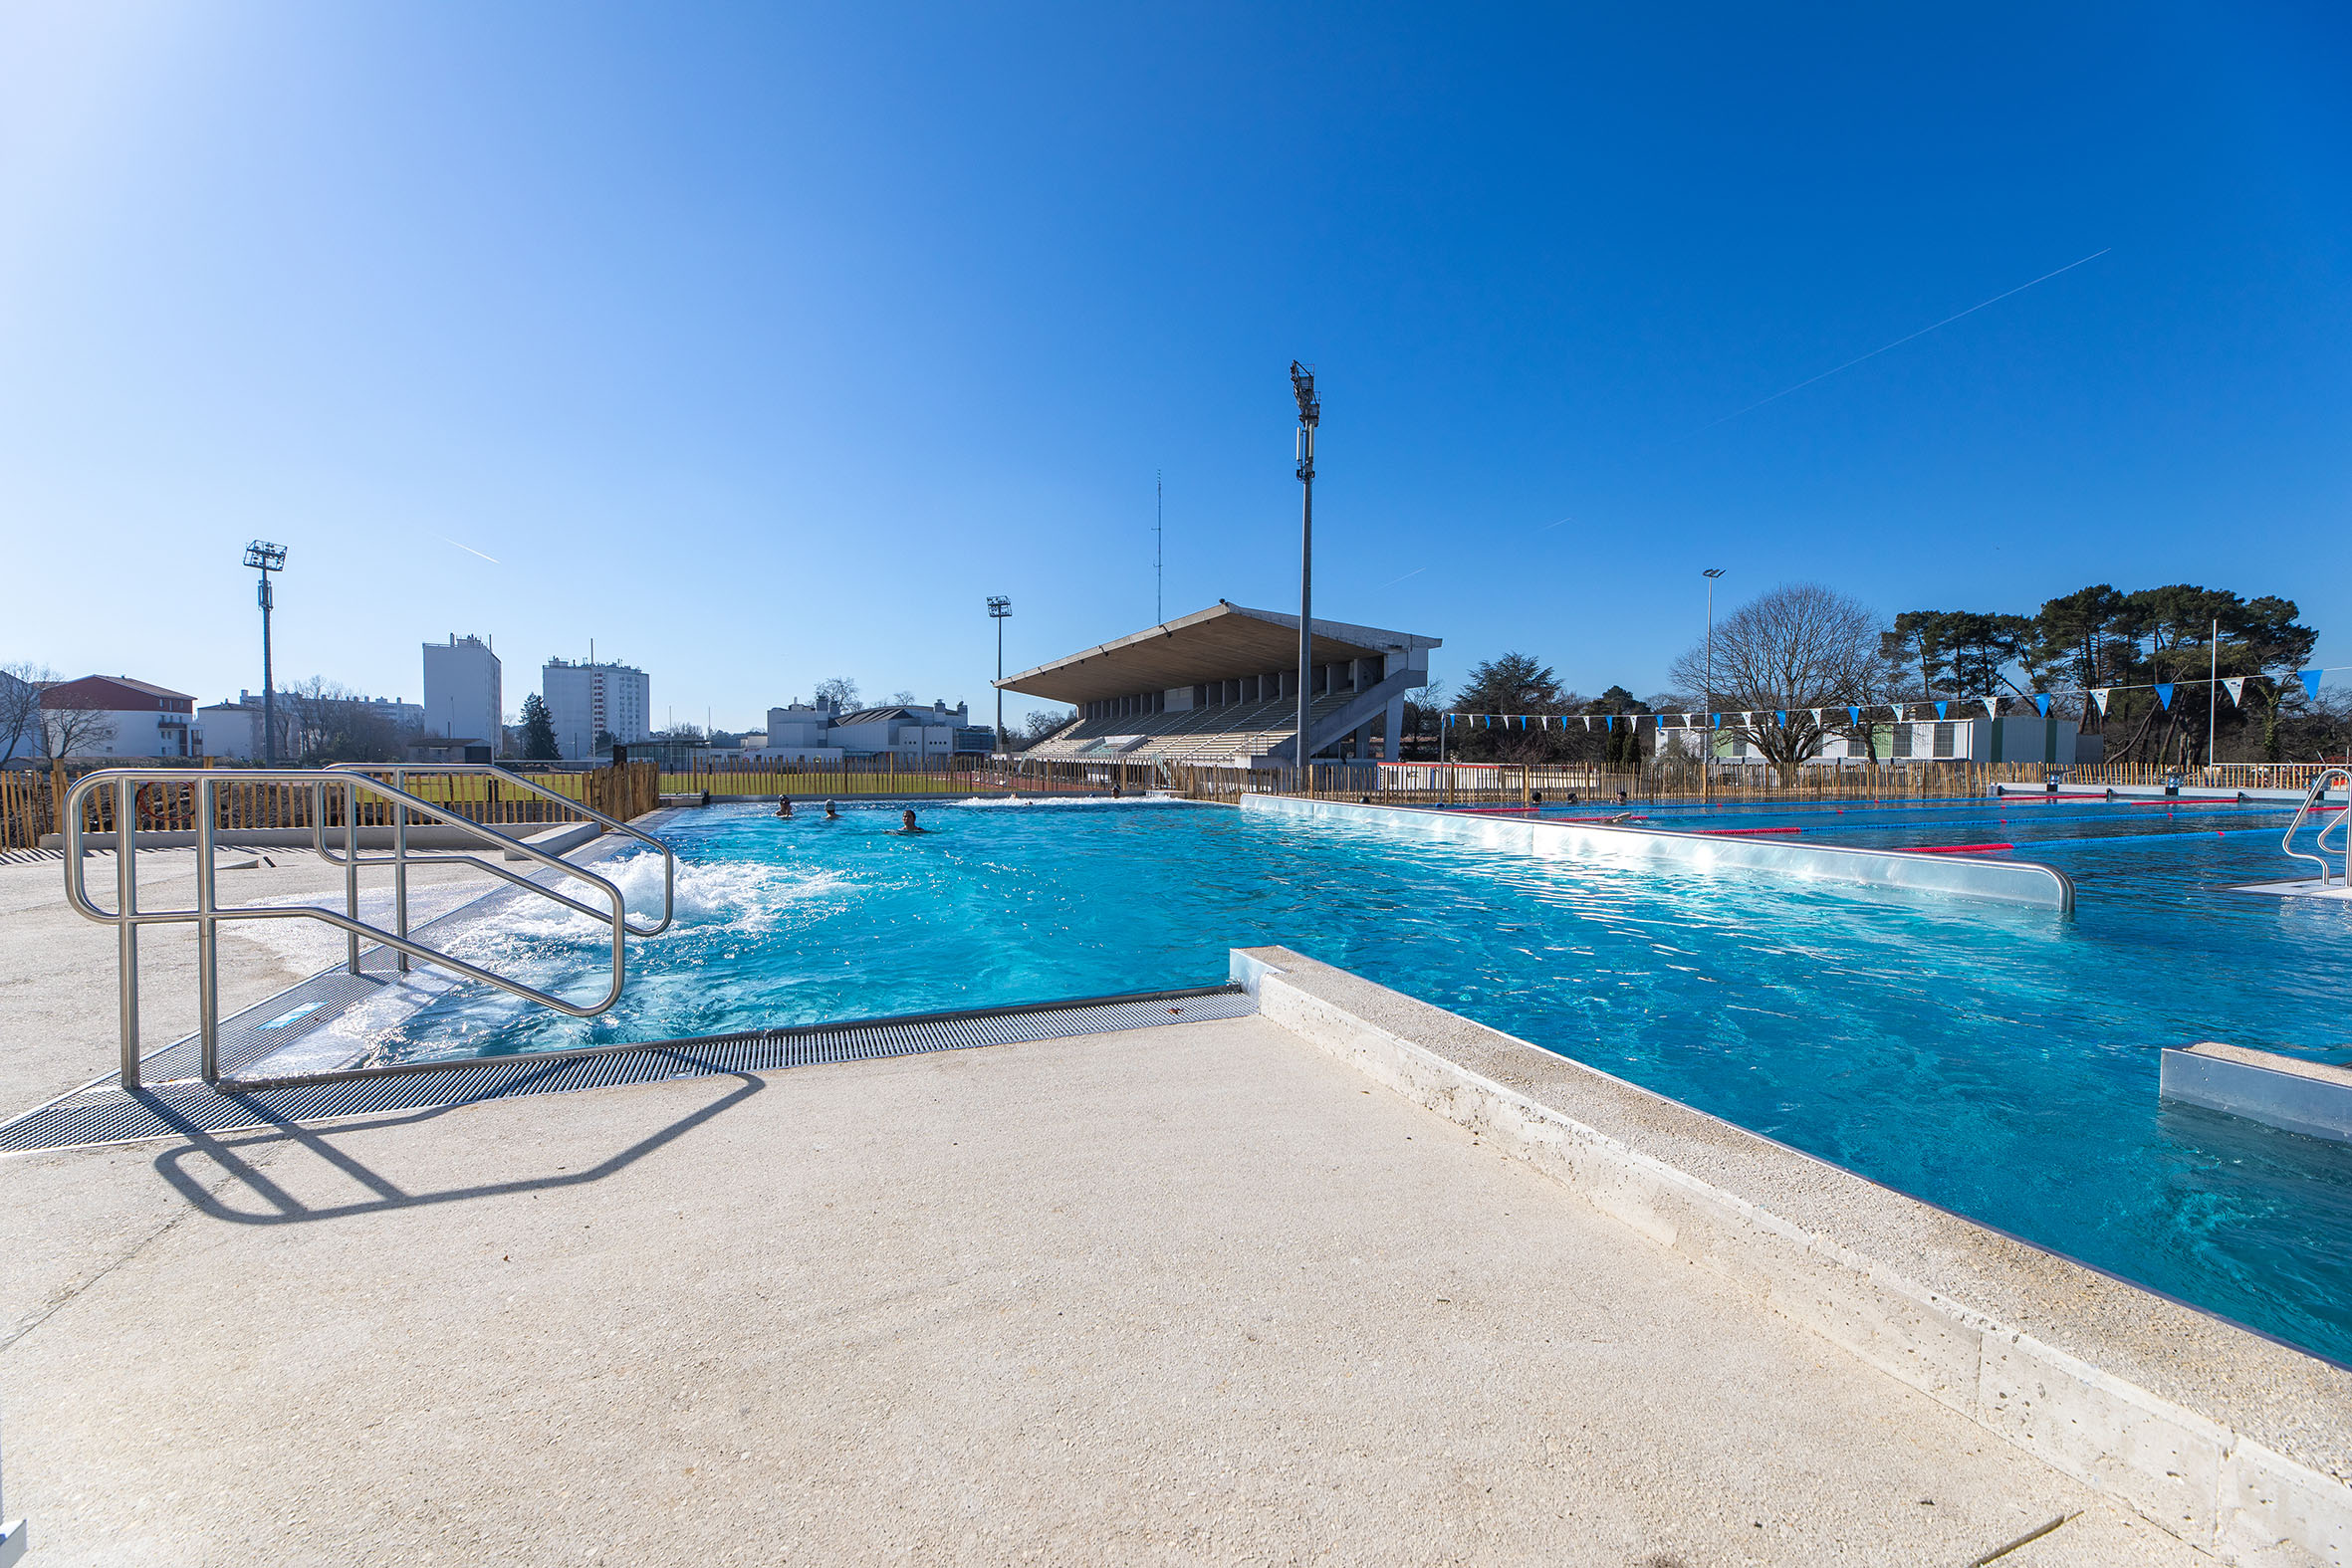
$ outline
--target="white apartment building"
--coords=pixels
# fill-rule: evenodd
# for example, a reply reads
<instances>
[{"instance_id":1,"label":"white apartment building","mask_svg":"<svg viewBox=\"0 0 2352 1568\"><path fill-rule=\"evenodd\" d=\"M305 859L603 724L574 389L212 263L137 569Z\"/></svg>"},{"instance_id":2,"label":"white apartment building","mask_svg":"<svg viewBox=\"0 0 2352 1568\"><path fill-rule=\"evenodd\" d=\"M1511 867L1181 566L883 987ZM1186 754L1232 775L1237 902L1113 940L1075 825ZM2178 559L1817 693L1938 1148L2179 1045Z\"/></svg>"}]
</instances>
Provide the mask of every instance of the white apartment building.
<instances>
[{"instance_id":1,"label":"white apartment building","mask_svg":"<svg viewBox=\"0 0 2352 1568\"><path fill-rule=\"evenodd\" d=\"M563 660L557 657L544 665L542 695L550 713L561 755L569 761L594 757L596 737L605 733L623 745L651 739L649 676L640 669L620 664Z\"/></svg>"},{"instance_id":2,"label":"white apartment building","mask_svg":"<svg viewBox=\"0 0 2352 1568\"><path fill-rule=\"evenodd\" d=\"M131 759L191 758L204 756L204 737L191 696L125 676L110 677L94 675L43 686L40 701L54 738L60 725L70 725L80 733L66 737L70 756ZM42 749L39 735L16 736L16 756L39 755ZM74 715L71 719L49 717L49 712Z\"/></svg>"},{"instance_id":3,"label":"white apartment building","mask_svg":"<svg viewBox=\"0 0 2352 1568\"><path fill-rule=\"evenodd\" d=\"M504 716L501 664L491 645L473 634L461 638L452 633L444 644L422 644L424 702L421 728L433 737L481 739L498 748Z\"/></svg>"},{"instance_id":4,"label":"white apartment building","mask_svg":"<svg viewBox=\"0 0 2352 1568\"><path fill-rule=\"evenodd\" d=\"M2100 761L2101 737L2080 735L2076 720L2055 716L2008 716L1997 718L1982 716L1938 721L1869 721L1867 746L1861 738L1831 734L1812 764L1832 767L1877 762L1933 761L2069 765ZM1748 743L1726 734L1717 740L1717 754L1723 761L1761 766L1766 760ZM1662 733L1671 739L1680 732L1668 731Z\"/></svg>"}]
</instances>

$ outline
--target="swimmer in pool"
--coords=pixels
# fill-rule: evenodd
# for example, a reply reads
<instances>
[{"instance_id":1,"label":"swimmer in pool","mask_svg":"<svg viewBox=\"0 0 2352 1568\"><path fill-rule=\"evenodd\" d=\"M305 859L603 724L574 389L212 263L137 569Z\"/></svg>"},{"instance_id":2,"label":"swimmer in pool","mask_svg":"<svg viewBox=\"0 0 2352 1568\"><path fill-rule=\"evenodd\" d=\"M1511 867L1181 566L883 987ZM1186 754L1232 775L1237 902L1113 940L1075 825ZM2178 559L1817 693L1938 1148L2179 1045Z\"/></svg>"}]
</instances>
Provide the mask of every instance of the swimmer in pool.
<instances>
[{"instance_id":1,"label":"swimmer in pool","mask_svg":"<svg viewBox=\"0 0 2352 1568\"><path fill-rule=\"evenodd\" d=\"M775 814L780 818L789 818L793 816L793 812L789 795L780 795L778 808Z\"/></svg>"},{"instance_id":2,"label":"swimmer in pool","mask_svg":"<svg viewBox=\"0 0 2352 1568\"><path fill-rule=\"evenodd\" d=\"M922 834L928 831L917 824L914 809L908 808L902 811L902 825L898 832L902 834Z\"/></svg>"},{"instance_id":3,"label":"swimmer in pool","mask_svg":"<svg viewBox=\"0 0 2352 1568\"><path fill-rule=\"evenodd\" d=\"M837 820L839 815L834 801L829 799L824 802L824 820Z\"/></svg>"}]
</instances>

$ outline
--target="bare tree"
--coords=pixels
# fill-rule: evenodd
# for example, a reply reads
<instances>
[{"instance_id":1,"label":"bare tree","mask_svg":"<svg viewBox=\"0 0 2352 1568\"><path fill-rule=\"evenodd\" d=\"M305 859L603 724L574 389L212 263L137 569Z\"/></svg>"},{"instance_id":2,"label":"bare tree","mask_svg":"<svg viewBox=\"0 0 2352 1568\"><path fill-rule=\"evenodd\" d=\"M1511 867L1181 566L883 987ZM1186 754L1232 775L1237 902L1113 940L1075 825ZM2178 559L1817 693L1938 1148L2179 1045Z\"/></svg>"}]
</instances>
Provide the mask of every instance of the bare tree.
<instances>
[{"instance_id":1,"label":"bare tree","mask_svg":"<svg viewBox=\"0 0 2352 1568\"><path fill-rule=\"evenodd\" d=\"M833 677L817 683L814 695L819 700L831 700L842 710L854 710L859 706L860 695L857 683L852 679L845 677Z\"/></svg>"},{"instance_id":2,"label":"bare tree","mask_svg":"<svg viewBox=\"0 0 2352 1568\"><path fill-rule=\"evenodd\" d=\"M26 662L0 667L0 767L5 767L21 753L29 758L40 749L41 688L58 680L53 669Z\"/></svg>"},{"instance_id":3,"label":"bare tree","mask_svg":"<svg viewBox=\"0 0 2352 1568\"><path fill-rule=\"evenodd\" d=\"M1020 733L1011 743L1016 749L1025 749L1034 746L1067 725L1076 717L1075 709L1043 709L1032 711L1028 716Z\"/></svg>"},{"instance_id":4,"label":"bare tree","mask_svg":"<svg viewBox=\"0 0 2352 1568\"><path fill-rule=\"evenodd\" d=\"M400 759L403 740L395 725L379 706L341 686L315 676L279 691L281 753L298 758L307 766L339 762L386 762Z\"/></svg>"},{"instance_id":5,"label":"bare tree","mask_svg":"<svg viewBox=\"0 0 2352 1568\"><path fill-rule=\"evenodd\" d=\"M1778 772L1783 785L1793 785L1803 762L1820 755L1829 736L1852 731L1842 720L1845 707L1882 701L1888 681L1877 617L1857 600L1818 584L1800 583L1772 588L1715 625L1711 660L1706 644L1696 645L1677 659L1670 672L1678 683L1704 698L1695 710L1725 713L1727 720L1719 734L1753 745Z\"/></svg>"},{"instance_id":6,"label":"bare tree","mask_svg":"<svg viewBox=\"0 0 2352 1568\"><path fill-rule=\"evenodd\" d=\"M118 726L108 711L83 700L64 695L73 683L52 681L40 688L40 713L36 731L44 756L54 767L75 756L86 755L114 741Z\"/></svg>"}]
</instances>

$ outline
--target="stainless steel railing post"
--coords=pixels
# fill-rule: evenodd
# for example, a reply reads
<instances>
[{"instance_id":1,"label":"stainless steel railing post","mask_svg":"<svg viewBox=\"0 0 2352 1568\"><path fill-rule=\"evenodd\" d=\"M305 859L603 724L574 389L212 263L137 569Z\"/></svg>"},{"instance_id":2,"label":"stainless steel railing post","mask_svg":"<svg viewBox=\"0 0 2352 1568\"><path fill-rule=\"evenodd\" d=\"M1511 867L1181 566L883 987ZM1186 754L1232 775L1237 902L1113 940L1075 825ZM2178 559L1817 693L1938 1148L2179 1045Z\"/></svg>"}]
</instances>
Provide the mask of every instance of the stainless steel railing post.
<instances>
[{"instance_id":1,"label":"stainless steel railing post","mask_svg":"<svg viewBox=\"0 0 2352 1568\"><path fill-rule=\"evenodd\" d=\"M197 854L197 977L199 993L199 1034L200 1072L206 1083L217 1083L219 1076L219 1003L217 961L217 923L218 915L214 837L215 830L214 780L200 775L195 784Z\"/></svg>"},{"instance_id":2,"label":"stainless steel railing post","mask_svg":"<svg viewBox=\"0 0 2352 1568\"><path fill-rule=\"evenodd\" d=\"M115 811L118 929L118 1013L120 1033L120 1083L126 1090L140 1087L140 1034L138 1008L137 945L135 869L135 836L130 824L135 785L128 777L117 780Z\"/></svg>"},{"instance_id":3,"label":"stainless steel railing post","mask_svg":"<svg viewBox=\"0 0 2352 1568\"><path fill-rule=\"evenodd\" d=\"M407 842L408 812L405 800L395 800L393 829L394 847L393 868L394 876L395 932L405 942L410 934L408 891ZM396 969L405 975L411 971L411 960L405 951L395 950ZM395 789L405 791L405 769L393 768L392 784Z\"/></svg>"},{"instance_id":4,"label":"stainless steel railing post","mask_svg":"<svg viewBox=\"0 0 2352 1568\"><path fill-rule=\"evenodd\" d=\"M358 862L355 819L357 799L356 786L348 777L344 783L345 804L347 917L355 924L358 919ZM354 976L361 973L359 936L354 929L348 932L348 971Z\"/></svg>"}]
</instances>

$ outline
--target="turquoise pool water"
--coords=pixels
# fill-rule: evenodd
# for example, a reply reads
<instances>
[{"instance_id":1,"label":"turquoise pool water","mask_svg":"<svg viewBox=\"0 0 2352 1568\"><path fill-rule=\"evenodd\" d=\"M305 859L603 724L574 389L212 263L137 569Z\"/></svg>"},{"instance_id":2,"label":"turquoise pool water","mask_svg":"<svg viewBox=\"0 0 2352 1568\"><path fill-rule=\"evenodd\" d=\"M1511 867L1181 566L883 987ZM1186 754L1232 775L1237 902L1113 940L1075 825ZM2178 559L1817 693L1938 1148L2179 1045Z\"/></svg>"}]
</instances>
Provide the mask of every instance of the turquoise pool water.
<instances>
[{"instance_id":1,"label":"turquoise pool water","mask_svg":"<svg viewBox=\"0 0 2352 1568\"><path fill-rule=\"evenodd\" d=\"M2229 885L2295 875L2276 845L2283 814L2224 808L1912 807L1881 812L1715 813L1722 825L1803 824L1825 842L2011 841L2077 880L2074 917L1963 901L1882 898L1755 877L1619 869L1504 856L1354 826L1291 821L1207 806L1107 802L1029 807L993 802L925 808L928 835L898 837L895 810L848 808L838 823L726 807L695 814L668 833L682 860L679 925L640 945L621 1008L595 1021L546 1015L502 996L452 995L382 1045L387 1055L505 1052L1223 981L1228 948L1278 941L1657 1090L1913 1194L2331 1357L2352 1363L2352 1150L2157 1101L2158 1048L2209 1038L2341 1060L2352 909L2229 893ZM462 955L544 981L591 974L600 954L595 928L519 911L460 937ZM657 861L638 856L621 872L635 903L658 893Z\"/></svg>"}]
</instances>

